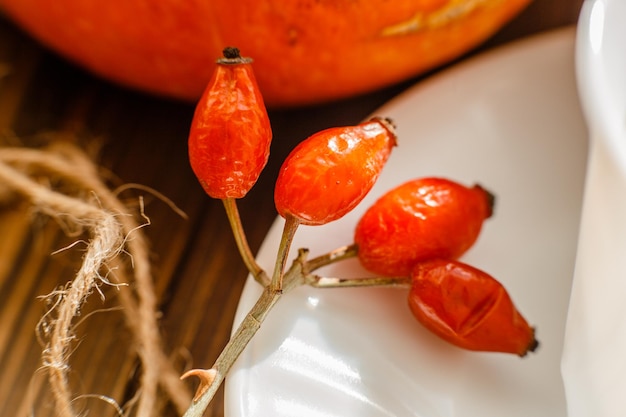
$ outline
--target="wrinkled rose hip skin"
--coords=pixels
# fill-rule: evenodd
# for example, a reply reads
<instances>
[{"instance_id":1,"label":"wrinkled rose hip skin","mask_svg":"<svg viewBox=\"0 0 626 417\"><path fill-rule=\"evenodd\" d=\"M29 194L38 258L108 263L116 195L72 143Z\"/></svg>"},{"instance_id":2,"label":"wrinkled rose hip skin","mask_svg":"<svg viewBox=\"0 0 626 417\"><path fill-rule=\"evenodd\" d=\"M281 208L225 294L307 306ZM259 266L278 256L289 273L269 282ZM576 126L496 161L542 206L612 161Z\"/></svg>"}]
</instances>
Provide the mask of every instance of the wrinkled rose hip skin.
<instances>
[{"instance_id":1,"label":"wrinkled rose hip skin","mask_svg":"<svg viewBox=\"0 0 626 417\"><path fill-rule=\"evenodd\" d=\"M457 261L449 260L432 260L417 264L412 273L412 285L409 295L409 306L414 316L427 328L445 340L459 347L471 350L510 353L524 356L530 351L534 351L538 345L533 329L516 309L504 287L487 273Z\"/></svg>"},{"instance_id":2,"label":"wrinkled rose hip skin","mask_svg":"<svg viewBox=\"0 0 626 417\"><path fill-rule=\"evenodd\" d=\"M217 61L217 66L196 108L192 122L188 142L190 163L193 170L203 188L209 196L219 199L244 197L255 183L268 160L272 133L269 120L261 94L257 85L249 58L242 58L236 48L225 48L223 58Z\"/></svg>"},{"instance_id":3,"label":"wrinkled rose hip skin","mask_svg":"<svg viewBox=\"0 0 626 417\"><path fill-rule=\"evenodd\" d=\"M443 178L422 178L407 182L389 191L374 203L361 218L355 230L355 242L358 246L358 256L362 265L370 271L383 276L408 276L416 263L427 259L436 258L454 259L459 257L471 247L477 239L484 221L492 215L494 197L480 186L468 187Z\"/></svg>"},{"instance_id":4,"label":"wrinkled rose hip skin","mask_svg":"<svg viewBox=\"0 0 626 417\"><path fill-rule=\"evenodd\" d=\"M354 208L372 188L396 143L395 131L390 121L386 119L375 118L355 126L330 128L314 134L299 144L288 156L281 167L275 189L275 204L280 215L286 218L291 217L297 218L302 225L321 225L340 218Z\"/></svg>"}]
</instances>

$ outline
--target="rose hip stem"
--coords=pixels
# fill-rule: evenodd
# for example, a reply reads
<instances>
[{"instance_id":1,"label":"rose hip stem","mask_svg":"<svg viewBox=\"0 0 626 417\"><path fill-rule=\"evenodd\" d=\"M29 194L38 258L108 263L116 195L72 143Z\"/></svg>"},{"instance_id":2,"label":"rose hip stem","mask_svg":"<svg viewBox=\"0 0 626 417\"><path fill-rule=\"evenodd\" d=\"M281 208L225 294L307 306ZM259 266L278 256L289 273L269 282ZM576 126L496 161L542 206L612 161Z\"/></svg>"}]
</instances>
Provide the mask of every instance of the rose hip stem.
<instances>
[{"instance_id":1,"label":"rose hip stem","mask_svg":"<svg viewBox=\"0 0 626 417\"><path fill-rule=\"evenodd\" d=\"M281 292L274 292L267 286L262 294L232 336L222 352L219 356L211 369L207 370L191 370L184 374L181 379L190 376L200 376L201 382L193 402L183 417L199 417L203 415L204 411L214 396L232 366L241 353L258 330L269 312L276 303L282 294Z\"/></svg>"},{"instance_id":2,"label":"rose hip stem","mask_svg":"<svg viewBox=\"0 0 626 417\"><path fill-rule=\"evenodd\" d=\"M212 368L208 369L193 369L184 374L181 379L191 376L199 376L200 382L195 397L184 417L201 417L232 366L258 330L270 311L283 294L303 283L303 276L302 271L308 251L301 250L295 262L284 276L283 287L279 290L274 290L271 285L266 287L257 301L240 324L216 360Z\"/></svg>"},{"instance_id":3,"label":"rose hip stem","mask_svg":"<svg viewBox=\"0 0 626 417\"><path fill-rule=\"evenodd\" d=\"M307 261L303 268L303 275L304 284L316 288L330 288L363 287L373 286L382 287L395 287L410 288L412 280L408 277L378 277L356 278L348 278L326 277L313 274L309 271L314 271L322 267L336 262L354 257L358 255L358 246L353 244L336 249L318 257Z\"/></svg>"},{"instance_id":4,"label":"rose hip stem","mask_svg":"<svg viewBox=\"0 0 626 417\"><path fill-rule=\"evenodd\" d=\"M281 290L274 290L270 285L265 287L260 297L244 318L210 369L194 369L187 372L181 377L183 379L190 376L196 376L201 379L194 400L183 417L201 417L234 363L254 336L271 310L282 296L291 290L302 285L308 285L319 288L349 287L360 286L399 286L406 287L409 283L406 278L363 278L343 279L320 277L311 273L318 268L356 256L356 245L351 245L340 248L321 256L307 261L308 250L300 249L296 258L291 267L283 275L282 286ZM285 247L288 253L288 238L285 238Z\"/></svg>"},{"instance_id":5,"label":"rose hip stem","mask_svg":"<svg viewBox=\"0 0 626 417\"><path fill-rule=\"evenodd\" d=\"M285 217L285 222L279 246L275 266L270 286L273 292L281 292L283 288L283 279L285 267L290 248L295 234L301 221L294 217L289 215Z\"/></svg>"},{"instance_id":6,"label":"rose hip stem","mask_svg":"<svg viewBox=\"0 0 626 417\"><path fill-rule=\"evenodd\" d=\"M222 200L238 249L245 264L248 270L259 284L265 287L271 282L265 271L258 264L249 246L241 221L237 205L236 200L232 198L226 198Z\"/></svg>"}]
</instances>

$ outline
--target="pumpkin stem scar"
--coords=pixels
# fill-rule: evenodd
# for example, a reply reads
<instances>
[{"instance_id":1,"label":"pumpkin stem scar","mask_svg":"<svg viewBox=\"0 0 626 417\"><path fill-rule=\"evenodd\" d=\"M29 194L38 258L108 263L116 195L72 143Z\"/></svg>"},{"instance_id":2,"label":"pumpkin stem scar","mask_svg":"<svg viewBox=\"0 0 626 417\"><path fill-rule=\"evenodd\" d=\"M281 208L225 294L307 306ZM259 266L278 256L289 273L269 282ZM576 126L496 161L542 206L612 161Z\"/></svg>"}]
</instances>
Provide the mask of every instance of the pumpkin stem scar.
<instances>
[{"instance_id":1,"label":"pumpkin stem scar","mask_svg":"<svg viewBox=\"0 0 626 417\"><path fill-rule=\"evenodd\" d=\"M427 13L419 12L407 20L398 23L384 28L379 32L381 37L399 36L406 35L430 29L437 29L463 18L480 8L492 6L504 0L451 0L443 7L433 12Z\"/></svg>"}]
</instances>

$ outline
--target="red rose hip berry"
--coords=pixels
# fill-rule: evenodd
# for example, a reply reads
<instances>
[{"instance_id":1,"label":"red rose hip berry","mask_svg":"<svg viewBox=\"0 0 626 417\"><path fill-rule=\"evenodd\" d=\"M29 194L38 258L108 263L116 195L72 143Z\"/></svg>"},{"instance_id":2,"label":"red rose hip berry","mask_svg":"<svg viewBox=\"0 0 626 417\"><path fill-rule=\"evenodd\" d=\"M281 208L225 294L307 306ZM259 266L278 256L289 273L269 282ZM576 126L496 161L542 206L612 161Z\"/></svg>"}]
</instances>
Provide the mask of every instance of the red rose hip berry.
<instances>
[{"instance_id":1,"label":"red rose hip berry","mask_svg":"<svg viewBox=\"0 0 626 417\"><path fill-rule=\"evenodd\" d=\"M279 214L285 218L296 218L301 225L321 225L340 218L353 209L372 188L396 143L396 137L393 126L388 119L374 118L368 121L355 126L337 127L324 130L311 136L299 144L288 156L281 167L275 188L275 203Z\"/></svg>"},{"instance_id":2,"label":"red rose hip berry","mask_svg":"<svg viewBox=\"0 0 626 417\"><path fill-rule=\"evenodd\" d=\"M480 186L468 187L443 178L422 178L407 182L389 191L375 202L362 217L357 225L354 238L358 248L358 256L362 265L370 271L385 276L409 276L414 265L418 262L433 258L455 259L466 252L478 238L483 222L492 215L494 199L492 195Z\"/></svg>"},{"instance_id":3,"label":"red rose hip berry","mask_svg":"<svg viewBox=\"0 0 626 417\"><path fill-rule=\"evenodd\" d=\"M240 57L238 49L229 47L224 50L224 57L218 60L213 75L196 107L191 126L188 142L190 164L201 185L208 195L216 199L239 198L245 196L255 183L268 160L272 135L270 123L263 100L252 69L251 59Z\"/></svg>"},{"instance_id":4,"label":"red rose hip berry","mask_svg":"<svg viewBox=\"0 0 626 417\"><path fill-rule=\"evenodd\" d=\"M457 261L437 259L417 264L411 275L412 285L408 297L409 306L416 319L428 329L445 340L461 348L472 350L508 353L524 356L538 347L534 330L517 310L505 288L495 279L483 271Z\"/></svg>"}]
</instances>

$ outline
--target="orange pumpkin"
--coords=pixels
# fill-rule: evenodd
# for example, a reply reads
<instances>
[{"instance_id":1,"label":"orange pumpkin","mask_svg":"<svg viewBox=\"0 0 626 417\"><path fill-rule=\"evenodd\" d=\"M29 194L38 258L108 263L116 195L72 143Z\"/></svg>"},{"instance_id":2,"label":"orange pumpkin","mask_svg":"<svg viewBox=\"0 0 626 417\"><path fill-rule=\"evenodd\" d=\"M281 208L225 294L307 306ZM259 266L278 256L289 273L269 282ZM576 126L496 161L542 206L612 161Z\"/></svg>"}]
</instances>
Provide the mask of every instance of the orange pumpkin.
<instances>
[{"instance_id":1,"label":"orange pumpkin","mask_svg":"<svg viewBox=\"0 0 626 417\"><path fill-rule=\"evenodd\" d=\"M166 96L194 100L200 96L213 69L213 64L224 46L238 46L243 55L253 57L259 85L269 106L284 106L327 101L370 91L403 80L451 60L482 42L523 9L532 0L116 0L96 1L74 0L0 0L0 9L35 38L96 74L124 85Z\"/></svg>"}]
</instances>

